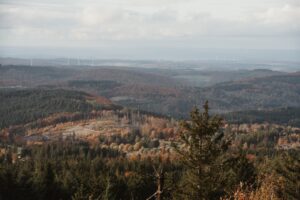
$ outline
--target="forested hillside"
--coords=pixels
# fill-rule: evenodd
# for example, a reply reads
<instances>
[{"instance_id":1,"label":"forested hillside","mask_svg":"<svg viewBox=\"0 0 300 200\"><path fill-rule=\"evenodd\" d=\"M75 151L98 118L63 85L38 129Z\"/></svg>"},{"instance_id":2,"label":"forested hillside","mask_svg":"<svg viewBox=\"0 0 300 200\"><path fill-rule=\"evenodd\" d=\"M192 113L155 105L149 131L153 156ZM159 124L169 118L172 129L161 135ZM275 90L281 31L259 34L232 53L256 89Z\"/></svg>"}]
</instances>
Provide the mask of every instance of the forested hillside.
<instances>
[{"instance_id":1,"label":"forested hillside","mask_svg":"<svg viewBox=\"0 0 300 200\"><path fill-rule=\"evenodd\" d=\"M0 129L6 127L13 125L22 124L34 121L43 118L50 116L50 114L67 112L72 113L76 112L83 113L88 113L94 110L109 109L118 108L112 105L107 105L106 101L102 102L101 101L97 101L98 99L86 93L82 92L63 90L56 90L34 89L0 89L0 114Z\"/></svg>"},{"instance_id":2,"label":"forested hillside","mask_svg":"<svg viewBox=\"0 0 300 200\"><path fill-rule=\"evenodd\" d=\"M90 118L79 121L67 121L54 124L40 121L41 126L33 127L27 126L22 141L19 135L15 135L14 140L3 140L6 135L10 138L11 130L5 129L1 136L0 153L0 198L9 200L24 199L102 199L172 199L176 200L187 199L197 200L202 199L250 199L256 200L270 198L296 200L299 195L297 188L299 184L299 129L289 127L285 128L275 125L247 125L243 126L225 125L220 117L208 113L208 104L205 104L203 112L198 109L192 110L190 121L182 121L179 126L175 120L147 115L127 110L115 111L102 111ZM74 93L68 95L74 98Z\"/></svg>"},{"instance_id":3,"label":"forested hillside","mask_svg":"<svg viewBox=\"0 0 300 200\"><path fill-rule=\"evenodd\" d=\"M291 74L251 79L233 82L223 83L218 84L214 86L202 89L199 89L199 98L201 94L201 96L207 98L214 106L222 111L231 110L241 110L274 108L289 107L299 107L300 93L300 73L293 73Z\"/></svg>"},{"instance_id":4,"label":"forested hillside","mask_svg":"<svg viewBox=\"0 0 300 200\"><path fill-rule=\"evenodd\" d=\"M150 87L146 85L130 86L124 86L118 87L109 92L108 96L118 96L125 97L116 102L125 106L136 107L138 106L143 109L162 113L168 115L180 117L188 117L186 110L191 110L194 105L202 104L206 100L208 99L213 108L213 112L222 113L232 111L237 111L261 109L270 109L286 107L300 107L300 74L298 73L284 75L264 77L231 82L221 83L213 86L201 88L187 87L182 88Z\"/></svg>"},{"instance_id":5,"label":"forested hillside","mask_svg":"<svg viewBox=\"0 0 300 200\"><path fill-rule=\"evenodd\" d=\"M252 110L235 112L224 114L225 119L230 123L250 123L248 124L257 123L270 123L286 125L300 127L300 107L288 107L286 108L275 109L263 110Z\"/></svg>"},{"instance_id":6,"label":"forested hillside","mask_svg":"<svg viewBox=\"0 0 300 200\"><path fill-rule=\"evenodd\" d=\"M0 86L16 86L29 87L47 84L56 84L63 81L70 79L70 77L74 76L78 73L76 69L69 69L54 67L43 67L21 66L0 66Z\"/></svg>"},{"instance_id":7,"label":"forested hillside","mask_svg":"<svg viewBox=\"0 0 300 200\"><path fill-rule=\"evenodd\" d=\"M188 110L191 110L194 105L201 105L205 100L209 100L215 113L222 113L236 111L267 109L278 109L286 107L300 107L300 95L300 77L299 73L285 73L268 70L259 70L213 71L206 71L187 69L164 69L152 68L143 71L137 68L115 67L94 67L88 66L81 68L69 66L67 67L42 67L20 66L0 66L0 87L31 87L79 90L98 95L111 99L115 104L119 104L124 106L158 113L175 117L188 117ZM198 84L186 84L183 78L177 77L187 77L189 81L204 82L200 87L194 87ZM227 82L221 81L234 80Z\"/></svg>"}]
</instances>

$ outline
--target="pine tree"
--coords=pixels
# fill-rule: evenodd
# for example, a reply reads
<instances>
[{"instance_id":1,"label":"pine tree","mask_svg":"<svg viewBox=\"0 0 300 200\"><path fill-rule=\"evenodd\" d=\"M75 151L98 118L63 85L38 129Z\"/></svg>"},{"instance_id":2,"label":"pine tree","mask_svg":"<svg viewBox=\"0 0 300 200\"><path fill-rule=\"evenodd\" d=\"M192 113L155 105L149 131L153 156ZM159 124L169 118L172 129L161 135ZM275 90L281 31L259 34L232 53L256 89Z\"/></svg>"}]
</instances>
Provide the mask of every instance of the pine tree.
<instances>
[{"instance_id":1,"label":"pine tree","mask_svg":"<svg viewBox=\"0 0 300 200\"><path fill-rule=\"evenodd\" d=\"M180 192L181 199L195 199L199 200L204 199L213 199L218 198L218 171L220 166L218 163L218 159L222 153L222 152L226 150L229 143L224 141L224 134L219 131L222 125L222 119L217 116L210 116L209 113L208 101L203 105L204 111L202 114L198 108L194 108L191 113L191 121L184 121L181 123L182 131L180 137L183 145L179 146L177 144L176 148L186 169L186 171Z\"/></svg>"},{"instance_id":2,"label":"pine tree","mask_svg":"<svg viewBox=\"0 0 300 200\"><path fill-rule=\"evenodd\" d=\"M288 152L284 152L281 158L276 164L276 171L284 180L284 187L283 191L280 192L284 193L282 195L284 199L289 199L294 200L299 199L300 195L300 155L298 151L296 150L291 150Z\"/></svg>"},{"instance_id":3,"label":"pine tree","mask_svg":"<svg viewBox=\"0 0 300 200\"><path fill-rule=\"evenodd\" d=\"M88 199L88 194L87 196L84 190L84 187L81 183L80 187L78 187L77 191L74 193L71 199L74 200L84 200Z\"/></svg>"}]
</instances>

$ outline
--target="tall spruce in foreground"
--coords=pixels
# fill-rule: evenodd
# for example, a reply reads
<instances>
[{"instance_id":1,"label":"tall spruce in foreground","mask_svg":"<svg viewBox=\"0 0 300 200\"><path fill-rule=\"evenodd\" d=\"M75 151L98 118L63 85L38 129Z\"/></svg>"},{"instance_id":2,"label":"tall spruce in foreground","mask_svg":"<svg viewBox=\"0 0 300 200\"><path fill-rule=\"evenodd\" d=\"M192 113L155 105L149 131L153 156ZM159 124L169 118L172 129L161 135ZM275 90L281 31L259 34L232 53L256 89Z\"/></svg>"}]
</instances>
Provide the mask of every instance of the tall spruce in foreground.
<instances>
[{"instance_id":1,"label":"tall spruce in foreground","mask_svg":"<svg viewBox=\"0 0 300 200\"><path fill-rule=\"evenodd\" d=\"M277 173L284 181L284 187L281 193L283 199L294 200L299 199L300 195L300 155L299 151L295 150L288 150L290 151L283 152L279 160L277 160L275 169Z\"/></svg>"},{"instance_id":2,"label":"tall spruce in foreground","mask_svg":"<svg viewBox=\"0 0 300 200\"><path fill-rule=\"evenodd\" d=\"M201 113L198 108L194 108L191 113L191 121L185 121L181 123L182 131L180 137L183 144L179 147L178 145L176 148L186 169L186 173L184 175L183 182L179 190L180 199L193 199L197 200L208 199L219 199L222 194L222 180L225 180L221 177L222 173L222 162L220 162L223 152L227 150L229 143L224 140L224 134L219 131L222 125L222 119L217 116L210 116L208 102L203 105L204 111Z\"/></svg>"}]
</instances>

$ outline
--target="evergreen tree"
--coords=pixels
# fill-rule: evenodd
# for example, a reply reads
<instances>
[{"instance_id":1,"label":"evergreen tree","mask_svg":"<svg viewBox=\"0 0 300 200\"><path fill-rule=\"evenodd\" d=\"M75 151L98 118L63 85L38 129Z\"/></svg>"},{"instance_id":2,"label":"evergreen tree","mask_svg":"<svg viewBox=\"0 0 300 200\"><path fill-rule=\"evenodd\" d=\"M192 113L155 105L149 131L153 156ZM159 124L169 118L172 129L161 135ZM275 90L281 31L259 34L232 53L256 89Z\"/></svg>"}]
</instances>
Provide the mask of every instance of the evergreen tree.
<instances>
[{"instance_id":1,"label":"evergreen tree","mask_svg":"<svg viewBox=\"0 0 300 200\"><path fill-rule=\"evenodd\" d=\"M81 184L78 189L72 197L72 200L87 200L89 199L89 195L87 193L84 189L84 186Z\"/></svg>"},{"instance_id":2,"label":"evergreen tree","mask_svg":"<svg viewBox=\"0 0 300 200\"><path fill-rule=\"evenodd\" d=\"M285 152L276 164L276 171L284 180L284 188L282 192L282 195L284 199L288 199L293 200L299 199L300 195L300 156L299 151L295 150L291 150L290 152Z\"/></svg>"},{"instance_id":3,"label":"evergreen tree","mask_svg":"<svg viewBox=\"0 0 300 200\"><path fill-rule=\"evenodd\" d=\"M176 148L186 169L187 169L185 175L180 192L181 196L180 198L189 199L195 199L199 200L206 199L217 199L220 194L218 185L219 175L218 171L221 166L218 161L219 157L221 156L222 152L226 150L229 143L222 139L224 135L220 131L222 124L222 119L217 116L210 116L209 113L208 101L203 106L205 112L201 113L198 108L194 108L191 113L191 121L185 121L181 123L182 131L180 136L183 144L181 147L177 146Z\"/></svg>"},{"instance_id":4,"label":"evergreen tree","mask_svg":"<svg viewBox=\"0 0 300 200\"><path fill-rule=\"evenodd\" d=\"M55 179L55 174L54 167L49 163L47 163L44 167L43 171L41 175L41 182L39 186L42 192L41 195L41 199L56 199L64 194L63 193L63 192Z\"/></svg>"},{"instance_id":5,"label":"evergreen tree","mask_svg":"<svg viewBox=\"0 0 300 200\"><path fill-rule=\"evenodd\" d=\"M224 158L222 164L222 176L220 176L220 180L222 178L223 185L219 185L223 188L222 189L232 194L232 190L235 190L237 185L240 185L240 183L248 187L252 187L256 186L255 180L256 182L257 174L256 169L253 163L247 159L245 152L244 153L241 149L236 155L232 151L228 153L231 155L224 155Z\"/></svg>"}]
</instances>

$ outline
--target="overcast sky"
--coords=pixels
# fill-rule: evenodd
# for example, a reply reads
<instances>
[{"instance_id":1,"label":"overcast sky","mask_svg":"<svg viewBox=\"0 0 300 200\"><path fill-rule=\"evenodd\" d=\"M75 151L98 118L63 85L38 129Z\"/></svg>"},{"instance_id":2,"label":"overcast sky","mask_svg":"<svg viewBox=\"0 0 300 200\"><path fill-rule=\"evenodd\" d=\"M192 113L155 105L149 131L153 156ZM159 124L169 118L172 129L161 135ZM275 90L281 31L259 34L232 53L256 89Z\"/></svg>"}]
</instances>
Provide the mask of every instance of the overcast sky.
<instances>
[{"instance_id":1,"label":"overcast sky","mask_svg":"<svg viewBox=\"0 0 300 200\"><path fill-rule=\"evenodd\" d=\"M9 48L21 47L24 51L31 49L31 54L43 55L43 48L45 54L50 52L65 56L76 56L80 50L84 50L83 56L125 58L136 58L137 56L153 58L176 58L178 54L191 52L192 58L197 58L197 53L204 49L226 49L245 50L249 49L294 50L300 50L300 0L25 0L0 0L0 52L2 56L10 53ZM183 55L182 58L191 59ZM19 50L20 55L23 50Z\"/></svg>"}]
</instances>

